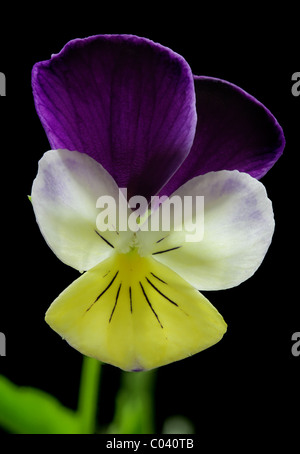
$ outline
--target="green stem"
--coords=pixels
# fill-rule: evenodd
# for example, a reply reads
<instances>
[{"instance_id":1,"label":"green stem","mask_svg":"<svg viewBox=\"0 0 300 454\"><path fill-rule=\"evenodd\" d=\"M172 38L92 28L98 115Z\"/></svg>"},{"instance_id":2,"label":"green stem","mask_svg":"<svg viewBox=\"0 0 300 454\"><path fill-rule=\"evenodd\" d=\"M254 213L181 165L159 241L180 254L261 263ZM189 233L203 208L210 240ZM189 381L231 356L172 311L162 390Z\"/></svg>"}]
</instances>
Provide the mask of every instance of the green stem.
<instances>
[{"instance_id":1,"label":"green stem","mask_svg":"<svg viewBox=\"0 0 300 454\"><path fill-rule=\"evenodd\" d=\"M95 433L98 402L99 383L100 379L101 366L100 362L92 358L84 356L83 359L78 403L78 414L81 421L81 429L83 434L91 434Z\"/></svg>"},{"instance_id":2,"label":"green stem","mask_svg":"<svg viewBox=\"0 0 300 454\"><path fill-rule=\"evenodd\" d=\"M156 370L144 372L123 372L120 389L116 399L116 409L113 421L109 429L109 433L128 434L153 434L155 429L154 424L154 390Z\"/></svg>"}]
</instances>

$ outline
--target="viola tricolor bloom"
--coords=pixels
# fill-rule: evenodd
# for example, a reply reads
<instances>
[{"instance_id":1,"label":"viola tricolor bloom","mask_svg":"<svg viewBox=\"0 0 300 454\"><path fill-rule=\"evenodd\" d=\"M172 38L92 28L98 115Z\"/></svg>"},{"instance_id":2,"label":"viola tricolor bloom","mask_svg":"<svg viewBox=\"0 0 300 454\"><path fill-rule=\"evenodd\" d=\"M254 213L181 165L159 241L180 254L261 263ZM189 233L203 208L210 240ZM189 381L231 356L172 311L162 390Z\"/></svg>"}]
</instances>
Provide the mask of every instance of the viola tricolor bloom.
<instances>
[{"instance_id":1,"label":"viola tricolor bloom","mask_svg":"<svg viewBox=\"0 0 300 454\"><path fill-rule=\"evenodd\" d=\"M38 173L32 188L31 201L40 230L47 243L60 260L84 273L57 297L46 313L46 322L72 346L84 354L130 371L151 369L192 355L217 343L225 333L227 326L222 317L200 291L226 289L238 285L253 275L261 263L271 242L274 226L272 205L262 183L258 181L276 162L284 148L284 133L273 115L259 101L231 83L210 77L194 76L184 58L167 48L146 39L128 35L101 35L71 41L49 60L37 63L32 71L32 83L35 106L52 148L40 159ZM139 217L136 230L119 228L133 216L132 203L137 195L149 202L150 211ZM170 200L180 200L184 216L163 227L160 216ZM204 224L200 238L189 241L187 235L200 223ZM104 207L99 201L113 200L115 210L102 216ZM168 196L155 205L150 205L155 196ZM120 196L120 188L126 189L128 205ZM205 203L197 205L197 197L202 197Z\"/></svg>"}]
</instances>

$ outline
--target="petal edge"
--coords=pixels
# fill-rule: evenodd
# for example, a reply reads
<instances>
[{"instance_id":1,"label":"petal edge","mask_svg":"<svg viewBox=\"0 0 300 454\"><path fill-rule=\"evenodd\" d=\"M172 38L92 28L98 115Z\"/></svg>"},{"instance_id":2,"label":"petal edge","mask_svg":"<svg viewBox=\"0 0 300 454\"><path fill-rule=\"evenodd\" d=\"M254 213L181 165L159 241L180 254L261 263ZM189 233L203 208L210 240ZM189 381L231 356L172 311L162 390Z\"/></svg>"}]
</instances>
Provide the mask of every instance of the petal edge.
<instances>
[{"instance_id":1,"label":"petal edge","mask_svg":"<svg viewBox=\"0 0 300 454\"><path fill-rule=\"evenodd\" d=\"M229 82L217 78L201 76L195 76L196 103L198 119L194 142L189 155L161 192L163 194L169 195L191 178L213 171L228 170L237 170L247 173L257 179L261 179L272 167L282 154L285 146L285 140L283 131L277 120L269 110L261 102L241 88Z\"/></svg>"},{"instance_id":2,"label":"petal edge","mask_svg":"<svg viewBox=\"0 0 300 454\"><path fill-rule=\"evenodd\" d=\"M188 154L192 145L196 126L196 116L194 84L190 67L182 57L169 49L147 39L129 35L99 35L71 41L57 54L52 56L51 60L40 62L35 65L32 72L32 83L34 99L37 112L53 149L64 148L88 154L101 164L115 179L119 187L127 187L129 196L140 195L150 198L163 186L177 169ZM156 178L151 176L155 172Z\"/></svg>"}]
</instances>

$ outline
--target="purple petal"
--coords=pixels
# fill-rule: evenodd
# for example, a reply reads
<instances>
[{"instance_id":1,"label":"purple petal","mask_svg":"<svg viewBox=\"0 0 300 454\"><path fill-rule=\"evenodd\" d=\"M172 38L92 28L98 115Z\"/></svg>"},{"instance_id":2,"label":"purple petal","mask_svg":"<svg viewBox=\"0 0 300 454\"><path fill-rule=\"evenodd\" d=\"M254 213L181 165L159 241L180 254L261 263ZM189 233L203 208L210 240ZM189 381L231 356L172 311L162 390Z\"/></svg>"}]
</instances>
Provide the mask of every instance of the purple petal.
<instances>
[{"instance_id":1,"label":"purple petal","mask_svg":"<svg viewBox=\"0 0 300 454\"><path fill-rule=\"evenodd\" d=\"M253 97L238 87L226 81L208 77L195 77L195 85L198 120L194 142L190 153L180 168L174 175L163 189L162 193L168 195L172 193L185 182L194 177L211 171L228 170L237 170L245 172L258 179L264 176L282 154L285 143L282 129L269 110Z\"/></svg>"},{"instance_id":2,"label":"purple petal","mask_svg":"<svg viewBox=\"0 0 300 454\"><path fill-rule=\"evenodd\" d=\"M52 148L64 148L86 153L104 166L115 179L119 187L127 187L129 197L134 194L142 195L148 198L160 189L181 164L189 152L192 145L196 126L196 115L194 85L193 77L189 66L183 58L169 49L146 39L128 35L100 35L71 41L60 52L47 61L36 63L32 73L32 82L35 106Z\"/></svg>"}]
</instances>

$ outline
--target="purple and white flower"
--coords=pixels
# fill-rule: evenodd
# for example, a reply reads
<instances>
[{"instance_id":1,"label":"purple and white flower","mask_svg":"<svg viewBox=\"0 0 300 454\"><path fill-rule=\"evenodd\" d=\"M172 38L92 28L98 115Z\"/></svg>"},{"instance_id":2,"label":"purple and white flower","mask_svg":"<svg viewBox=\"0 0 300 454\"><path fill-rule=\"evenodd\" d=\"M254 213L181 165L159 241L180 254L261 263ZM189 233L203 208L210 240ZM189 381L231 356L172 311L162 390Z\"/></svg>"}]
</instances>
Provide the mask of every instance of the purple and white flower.
<instances>
[{"instance_id":1,"label":"purple and white flower","mask_svg":"<svg viewBox=\"0 0 300 454\"><path fill-rule=\"evenodd\" d=\"M218 342L224 334L227 326L220 314L199 291L225 289L238 285L253 275L261 263L271 243L274 227L273 209L263 184L259 181L281 156L285 143L282 129L270 111L252 96L229 82L205 76L194 76L184 58L169 49L144 38L128 35L101 35L71 41L57 54L47 61L36 63L31 74L35 106L52 148L40 160L38 173L33 185L31 198L37 222L47 243L60 260L84 273L52 302L45 319L52 328L82 353L127 370L142 370L154 368L192 355ZM136 232L118 230L119 217L130 217L130 206L117 211L116 225L102 231L96 220L99 215L97 200L102 196L111 196L118 206L119 188L126 188L128 197L142 196L150 202L153 196L178 196L184 202L186 196L204 196L204 229L201 241L186 241L188 222L179 228L148 230L141 228ZM154 221L163 211L164 202L149 214ZM189 219L192 225L196 214L192 212Z\"/></svg>"}]
</instances>

